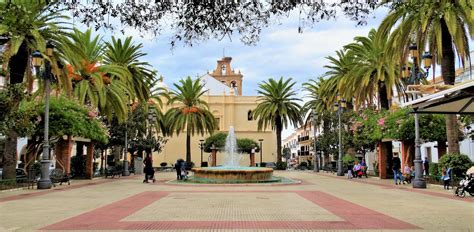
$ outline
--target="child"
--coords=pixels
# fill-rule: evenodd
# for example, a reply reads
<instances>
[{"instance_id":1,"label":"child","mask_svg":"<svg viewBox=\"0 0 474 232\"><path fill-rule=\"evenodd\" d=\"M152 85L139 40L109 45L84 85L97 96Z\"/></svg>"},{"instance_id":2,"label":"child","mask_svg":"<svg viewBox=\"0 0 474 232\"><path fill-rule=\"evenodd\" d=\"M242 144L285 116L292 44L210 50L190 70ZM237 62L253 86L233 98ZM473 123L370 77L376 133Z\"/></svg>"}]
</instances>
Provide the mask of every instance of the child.
<instances>
[{"instance_id":1,"label":"child","mask_svg":"<svg viewBox=\"0 0 474 232\"><path fill-rule=\"evenodd\" d=\"M405 184L405 182L409 184L410 182L411 184L411 170L409 166L407 165L409 164L405 164L403 171L403 174L404 180L403 184Z\"/></svg>"},{"instance_id":2,"label":"child","mask_svg":"<svg viewBox=\"0 0 474 232\"><path fill-rule=\"evenodd\" d=\"M451 170L449 167L444 167L442 171L442 178L444 186L445 191L446 190L449 190L449 186Z\"/></svg>"},{"instance_id":3,"label":"child","mask_svg":"<svg viewBox=\"0 0 474 232\"><path fill-rule=\"evenodd\" d=\"M349 163L348 166L348 172L347 177L348 179L352 179L353 178L352 171L353 167L352 163Z\"/></svg>"}]
</instances>

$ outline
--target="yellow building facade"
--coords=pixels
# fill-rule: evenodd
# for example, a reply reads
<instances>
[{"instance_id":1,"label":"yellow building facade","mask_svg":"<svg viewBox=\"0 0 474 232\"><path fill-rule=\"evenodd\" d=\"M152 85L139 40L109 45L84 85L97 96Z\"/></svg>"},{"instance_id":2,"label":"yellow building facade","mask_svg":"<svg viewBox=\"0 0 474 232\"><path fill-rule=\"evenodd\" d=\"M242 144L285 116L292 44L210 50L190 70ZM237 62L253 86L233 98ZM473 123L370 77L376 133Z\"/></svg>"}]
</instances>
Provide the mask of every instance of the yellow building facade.
<instances>
[{"instance_id":1,"label":"yellow building facade","mask_svg":"<svg viewBox=\"0 0 474 232\"><path fill-rule=\"evenodd\" d=\"M242 76L240 73L230 69L231 57L225 57L221 60L219 60L216 69L211 73L206 74L200 77L203 84L208 91L202 98L208 103L210 112L214 115L218 123L218 130L215 132L222 132L227 133L232 125L237 138L247 138L252 139L259 143L259 139L263 139L262 144L262 162L276 162L277 157L276 146L276 133L270 129L263 131L257 131L257 121L252 118L250 114L257 107L257 96L242 96ZM184 131L177 136L169 137L161 152L153 154L154 165L157 166L162 162L173 164L180 158L185 159L186 149L186 132ZM192 161L198 167L201 162L201 157L200 140L204 140L211 135L208 134L202 135L195 134L191 139L191 151ZM244 154L239 165L244 166L249 166L250 159L248 154ZM217 157L217 165L221 165L223 161L224 156L223 152L218 152ZM210 153L203 152L203 162L210 162ZM260 152L255 153L255 161L260 163ZM174 106L165 106L164 111Z\"/></svg>"}]
</instances>

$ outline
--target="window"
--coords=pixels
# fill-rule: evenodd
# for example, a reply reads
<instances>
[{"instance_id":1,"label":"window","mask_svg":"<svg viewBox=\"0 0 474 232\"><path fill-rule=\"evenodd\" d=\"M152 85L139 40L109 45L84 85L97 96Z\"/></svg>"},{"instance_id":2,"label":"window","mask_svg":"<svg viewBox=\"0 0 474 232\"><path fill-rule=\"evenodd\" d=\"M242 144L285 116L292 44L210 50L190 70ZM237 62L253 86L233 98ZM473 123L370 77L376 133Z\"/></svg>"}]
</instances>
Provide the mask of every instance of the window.
<instances>
[{"instance_id":1,"label":"window","mask_svg":"<svg viewBox=\"0 0 474 232\"><path fill-rule=\"evenodd\" d=\"M224 63L222 66L221 64L222 75L225 75L226 73L226 66Z\"/></svg>"},{"instance_id":2,"label":"window","mask_svg":"<svg viewBox=\"0 0 474 232\"><path fill-rule=\"evenodd\" d=\"M249 110L248 113L247 117L248 115L248 121L252 121L253 119L252 112L253 111Z\"/></svg>"},{"instance_id":3,"label":"window","mask_svg":"<svg viewBox=\"0 0 474 232\"><path fill-rule=\"evenodd\" d=\"M216 123L217 125L216 130L219 131L220 131L220 118L216 118Z\"/></svg>"}]
</instances>

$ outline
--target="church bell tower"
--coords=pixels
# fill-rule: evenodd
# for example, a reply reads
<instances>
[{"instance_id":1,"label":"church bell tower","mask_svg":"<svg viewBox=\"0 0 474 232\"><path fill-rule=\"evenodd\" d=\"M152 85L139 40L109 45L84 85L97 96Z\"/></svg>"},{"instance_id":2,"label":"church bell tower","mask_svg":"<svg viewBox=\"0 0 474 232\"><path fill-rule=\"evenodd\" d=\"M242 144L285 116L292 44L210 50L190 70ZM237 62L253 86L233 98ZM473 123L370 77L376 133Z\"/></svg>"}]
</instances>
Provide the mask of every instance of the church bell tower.
<instances>
[{"instance_id":1,"label":"church bell tower","mask_svg":"<svg viewBox=\"0 0 474 232\"><path fill-rule=\"evenodd\" d=\"M217 66L215 70L211 73L208 74L211 75L211 76L232 88L235 88L237 92L237 95L242 95L242 80L243 76L240 71L236 72L235 71L235 70L231 68L231 64L232 58L230 57L223 57L222 59L217 61Z\"/></svg>"}]
</instances>

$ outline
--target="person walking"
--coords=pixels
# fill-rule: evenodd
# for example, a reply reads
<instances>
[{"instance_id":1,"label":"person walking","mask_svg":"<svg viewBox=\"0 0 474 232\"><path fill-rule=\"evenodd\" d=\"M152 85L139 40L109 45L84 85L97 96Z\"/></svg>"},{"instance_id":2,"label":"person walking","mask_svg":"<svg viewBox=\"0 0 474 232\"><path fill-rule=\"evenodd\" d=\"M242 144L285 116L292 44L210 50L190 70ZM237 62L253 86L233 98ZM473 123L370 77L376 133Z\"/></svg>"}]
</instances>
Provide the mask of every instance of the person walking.
<instances>
[{"instance_id":1,"label":"person walking","mask_svg":"<svg viewBox=\"0 0 474 232\"><path fill-rule=\"evenodd\" d=\"M180 159L178 159L175 164L175 167L177 176L177 180L181 180L182 179L181 176L181 168L182 162L180 162Z\"/></svg>"},{"instance_id":2,"label":"person walking","mask_svg":"<svg viewBox=\"0 0 474 232\"><path fill-rule=\"evenodd\" d=\"M367 165L365 159L363 158L360 164L362 167L363 175L367 178L368 178L367 171Z\"/></svg>"},{"instance_id":3,"label":"person walking","mask_svg":"<svg viewBox=\"0 0 474 232\"><path fill-rule=\"evenodd\" d=\"M147 154L145 159L144 160L144 168L145 178L143 182L144 183L148 183L149 178L150 179L154 181L152 182L155 182L154 173L153 165L153 161L150 155L151 154Z\"/></svg>"},{"instance_id":4,"label":"person walking","mask_svg":"<svg viewBox=\"0 0 474 232\"><path fill-rule=\"evenodd\" d=\"M401 172L400 173L401 165L401 161L399 157L395 154L392 159L392 168L394 176L394 181L397 186L398 184L398 180L400 177L400 185L403 181L403 178Z\"/></svg>"},{"instance_id":5,"label":"person walking","mask_svg":"<svg viewBox=\"0 0 474 232\"><path fill-rule=\"evenodd\" d=\"M424 172L424 173L427 177L429 174L429 161L427 156L425 156L425 158L423 162Z\"/></svg>"}]
</instances>

